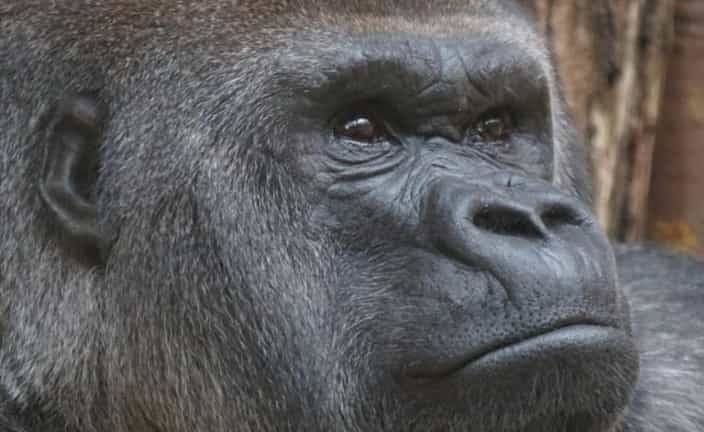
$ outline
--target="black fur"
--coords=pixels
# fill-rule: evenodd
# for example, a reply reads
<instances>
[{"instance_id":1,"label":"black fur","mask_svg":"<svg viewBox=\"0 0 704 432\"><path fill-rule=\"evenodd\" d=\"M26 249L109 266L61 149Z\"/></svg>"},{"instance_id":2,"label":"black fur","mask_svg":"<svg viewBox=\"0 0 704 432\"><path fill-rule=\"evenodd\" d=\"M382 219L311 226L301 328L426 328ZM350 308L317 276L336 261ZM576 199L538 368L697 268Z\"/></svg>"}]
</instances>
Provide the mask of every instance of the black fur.
<instances>
[{"instance_id":1,"label":"black fur","mask_svg":"<svg viewBox=\"0 0 704 432\"><path fill-rule=\"evenodd\" d=\"M630 410L627 431L657 432L662 431L690 432L704 430L704 346L704 268L703 263L650 247L619 247L617 251L621 282L630 298L633 324L639 347L641 363L639 384Z\"/></svg>"},{"instance_id":2,"label":"black fur","mask_svg":"<svg viewBox=\"0 0 704 432\"><path fill-rule=\"evenodd\" d=\"M611 250L587 209L590 194L583 150L561 102L547 52L519 2L472 0L237 1L151 0L9 0L0 5L0 431L28 432L345 431L595 432L680 430L697 432L702 428L702 264L647 249L619 252L620 282L632 299L633 340ZM382 139L356 140L343 126L368 116ZM520 346L520 342L570 324L590 327L573 335ZM475 125L499 119L511 134L494 137ZM638 370L634 340L641 357L641 379L636 385Z\"/></svg>"}]
</instances>

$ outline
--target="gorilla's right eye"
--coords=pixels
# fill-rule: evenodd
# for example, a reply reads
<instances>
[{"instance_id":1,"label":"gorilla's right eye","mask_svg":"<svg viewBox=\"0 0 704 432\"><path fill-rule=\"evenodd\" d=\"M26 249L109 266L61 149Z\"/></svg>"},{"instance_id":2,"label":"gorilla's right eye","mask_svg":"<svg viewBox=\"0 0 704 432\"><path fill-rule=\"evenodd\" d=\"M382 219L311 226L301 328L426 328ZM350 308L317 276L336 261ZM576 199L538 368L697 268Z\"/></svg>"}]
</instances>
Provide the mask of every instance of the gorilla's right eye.
<instances>
[{"instance_id":1,"label":"gorilla's right eye","mask_svg":"<svg viewBox=\"0 0 704 432\"><path fill-rule=\"evenodd\" d=\"M336 137L364 144L372 144L388 140L387 134L383 125L370 116L357 114L352 116L347 117L336 125L334 129L334 133Z\"/></svg>"}]
</instances>

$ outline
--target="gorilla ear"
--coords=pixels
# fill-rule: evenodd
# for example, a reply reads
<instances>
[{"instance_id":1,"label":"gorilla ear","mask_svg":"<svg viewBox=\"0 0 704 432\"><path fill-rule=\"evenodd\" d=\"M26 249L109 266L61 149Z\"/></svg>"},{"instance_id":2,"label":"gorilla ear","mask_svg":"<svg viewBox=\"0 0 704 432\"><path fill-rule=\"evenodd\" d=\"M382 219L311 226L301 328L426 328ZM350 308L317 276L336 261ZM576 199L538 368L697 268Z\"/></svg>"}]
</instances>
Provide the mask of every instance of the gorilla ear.
<instances>
[{"instance_id":1,"label":"gorilla ear","mask_svg":"<svg viewBox=\"0 0 704 432\"><path fill-rule=\"evenodd\" d=\"M48 209L51 216L70 241L76 241L79 246L90 248L94 251L99 251L103 242L97 223L95 191L99 165L98 152L102 130L102 110L99 102L95 96L83 94L65 97L54 112L47 138L43 171L40 181L40 194Z\"/></svg>"}]
</instances>

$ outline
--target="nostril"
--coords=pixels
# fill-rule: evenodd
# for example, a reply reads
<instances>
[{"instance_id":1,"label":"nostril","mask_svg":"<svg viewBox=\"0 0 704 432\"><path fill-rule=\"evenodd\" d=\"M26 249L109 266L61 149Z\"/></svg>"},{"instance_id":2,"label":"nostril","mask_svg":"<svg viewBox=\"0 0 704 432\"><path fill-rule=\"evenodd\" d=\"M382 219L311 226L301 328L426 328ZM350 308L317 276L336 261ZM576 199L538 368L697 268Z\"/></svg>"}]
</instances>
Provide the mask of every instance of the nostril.
<instances>
[{"instance_id":1,"label":"nostril","mask_svg":"<svg viewBox=\"0 0 704 432\"><path fill-rule=\"evenodd\" d=\"M521 209L498 205L491 205L479 209L475 214L472 221L475 226L483 230L496 234L508 236L536 238L540 238L544 237L543 231L536 221L532 218L530 213Z\"/></svg>"},{"instance_id":2,"label":"nostril","mask_svg":"<svg viewBox=\"0 0 704 432\"><path fill-rule=\"evenodd\" d=\"M540 216L543 223L549 228L555 228L564 225L569 225L578 226L584 224L584 219L576 209L571 206L560 203L556 203L545 207Z\"/></svg>"}]
</instances>

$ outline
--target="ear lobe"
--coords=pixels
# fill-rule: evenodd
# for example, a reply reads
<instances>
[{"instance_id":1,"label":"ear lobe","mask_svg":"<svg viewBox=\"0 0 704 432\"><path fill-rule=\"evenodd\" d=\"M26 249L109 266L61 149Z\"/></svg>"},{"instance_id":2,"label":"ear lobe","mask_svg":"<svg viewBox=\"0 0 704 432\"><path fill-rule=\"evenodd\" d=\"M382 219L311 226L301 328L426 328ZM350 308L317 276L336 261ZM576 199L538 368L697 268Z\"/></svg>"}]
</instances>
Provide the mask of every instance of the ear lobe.
<instances>
[{"instance_id":1,"label":"ear lobe","mask_svg":"<svg viewBox=\"0 0 704 432\"><path fill-rule=\"evenodd\" d=\"M100 104L94 96L86 95L74 95L62 100L54 114L51 130L48 135L42 176L40 180L40 190L41 196L56 223L72 241L82 247L100 249L104 242L98 227L95 199L95 185L98 173L98 148L102 130L102 116Z\"/></svg>"}]
</instances>

